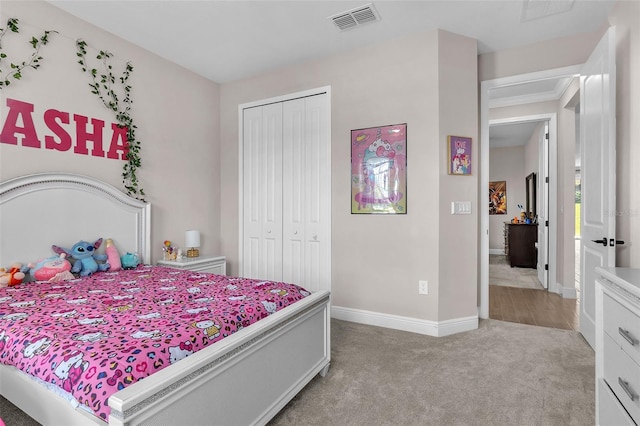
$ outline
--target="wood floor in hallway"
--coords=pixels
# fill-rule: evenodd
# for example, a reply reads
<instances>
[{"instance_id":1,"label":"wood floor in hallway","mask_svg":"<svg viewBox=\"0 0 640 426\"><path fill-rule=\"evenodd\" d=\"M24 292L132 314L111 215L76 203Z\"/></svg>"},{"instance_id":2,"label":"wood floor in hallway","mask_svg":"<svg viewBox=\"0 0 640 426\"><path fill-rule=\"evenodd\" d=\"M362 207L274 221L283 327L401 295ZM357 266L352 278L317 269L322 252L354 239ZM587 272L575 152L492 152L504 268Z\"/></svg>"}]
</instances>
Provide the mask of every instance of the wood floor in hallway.
<instances>
[{"instance_id":1,"label":"wood floor in hallway","mask_svg":"<svg viewBox=\"0 0 640 426\"><path fill-rule=\"evenodd\" d=\"M492 319L538 326L579 331L579 300L563 298L560 295L543 290L489 285L489 317Z\"/></svg>"}]
</instances>

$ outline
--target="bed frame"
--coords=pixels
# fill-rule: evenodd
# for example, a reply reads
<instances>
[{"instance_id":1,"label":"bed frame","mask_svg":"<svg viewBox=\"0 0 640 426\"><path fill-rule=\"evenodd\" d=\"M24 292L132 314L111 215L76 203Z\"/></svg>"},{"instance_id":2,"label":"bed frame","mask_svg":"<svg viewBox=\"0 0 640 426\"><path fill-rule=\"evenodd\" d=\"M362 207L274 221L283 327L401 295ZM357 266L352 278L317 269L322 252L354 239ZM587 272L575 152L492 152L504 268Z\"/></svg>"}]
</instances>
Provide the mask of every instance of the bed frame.
<instances>
[{"instance_id":1,"label":"bed frame","mask_svg":"<svg viewBox=\"0 0 640 426\"><path fill-rule=\"evenodd\" d=\"M330 294L326 291L320 291L280 311L112 395L109 400L111 411L108 425L171 424L211 424L238 425L265 424L279 411L317 374L326 375L330 362ZM116 188L92 178L63 173L27 175L0 183L0 266L7 266L16 261L29 262L54 254L48 249L53 244L70 247L80 239L112 238L121 251L137 252L146 263L150 263L150 205L128 197ZM81 409L74 408L70 403L34 381L13 367L0 364L0 394L42 424L106 424L99 419Z\"/></svg>"}]
</instances>

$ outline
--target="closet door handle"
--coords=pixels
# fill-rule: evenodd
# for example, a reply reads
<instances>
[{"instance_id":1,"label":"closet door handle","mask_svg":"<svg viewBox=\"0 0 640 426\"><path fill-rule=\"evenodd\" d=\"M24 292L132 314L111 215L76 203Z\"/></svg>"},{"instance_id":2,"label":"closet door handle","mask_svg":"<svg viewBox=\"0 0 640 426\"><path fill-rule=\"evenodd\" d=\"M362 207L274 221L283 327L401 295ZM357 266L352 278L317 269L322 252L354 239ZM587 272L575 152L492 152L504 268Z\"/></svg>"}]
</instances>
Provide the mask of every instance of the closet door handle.
<instances>
[{"instance_id":1,"label":"closet door handle","mask_svg":"<svg viewBox=\"0 0 640 426\"><path fill-rule=\"evenodd\" d=\"M619 384L631 400L634 401L638 396L630 387L628 382L619 377L618 380Z\"/></svg>"},{"instance_id":2,"label":"closet door handle","mask_svg":"<svg viewBox=\"0 0 640 426\"><path fill-rule=\"evenodd\" d=\"M623 329L622 327L618 327L619 334L629 343L633 346L637 345L639 341L628 331Z\"/></svg>"}]
</instances>

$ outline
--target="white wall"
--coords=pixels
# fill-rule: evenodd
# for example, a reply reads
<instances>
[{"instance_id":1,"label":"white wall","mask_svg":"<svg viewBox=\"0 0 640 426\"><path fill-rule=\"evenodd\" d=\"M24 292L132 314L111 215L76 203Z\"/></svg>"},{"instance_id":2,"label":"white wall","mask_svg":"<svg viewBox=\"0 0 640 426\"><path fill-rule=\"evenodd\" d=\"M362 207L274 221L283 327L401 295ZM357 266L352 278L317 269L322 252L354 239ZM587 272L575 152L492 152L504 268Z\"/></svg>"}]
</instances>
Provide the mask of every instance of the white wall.
<instances>
[{"instance_id":1,"label":"white wall","mask_svg":"<svg viewBox=\"0 0 640 426\"><path fill-rule=\"evenodd\" d=\"M331 132L332 194L332 305L350 309L434 321L477 315L477 273L475 269L477 254L477 168L473 176L450 176L446 174L446 134L472 137L477 154L477 108L476 41L442 31L431 31L367 47L325 59L289 67L253 78L221 85L221 149L222 215L224 226L221 233L223 251L230 259L231 274L237 274L239 246L238 179L238 104L329 85L332 89L332 128ZM355 215L350 213L350 131L354 129L407 122L408 182L407 215ZM450 216L450 203L455 200L473 201L473 213L466 216ZM429 280L429 296L418 296L418 280ZM456 55L440 56L449 51L457 51Z\"/></svg>"},{"instance_id":2,"label":"white wall","mask_svg":"<svg viewBox=\"0 0 640 426\"><path fill-rule=\"evenodd\" d=\"M118 75L127 60L135 66L130 81L134 100L132 114L137 125L137 136L142 144L141 154L142 164L138 176L152 206L152 259L160 259L163 240L169 239L184 248L184 230L195 228L202 232L202 253L219 254L219 122L219 89L218 85L111 34L101 30L43 1L2 1L0 20L3 28L9 17L19 18L20 34L7 33L1 42L14 58L25 58L32 53L28 41L31 36L40 36L45 29L59 31L49 36L50 42L39 51L44 60L39 70L26 70L21 80L0 91L0 121L4 122L7 115L6 99L11 98L31 103L35 106L34 119L37 131L41 139L50 132L42 121L44 111L52 108L103 120L107 123L115 122L114 117L89 90L89 79L77 63L75 40L81 38L91 47L88 57L93 58L100 48L113 53ZM74 154L70 151L62 152L0 143L0 181L29 173L59 171L92 176L120 188L123 161ZM69 212L69 220L74 220L75 212ZM100 236L78 236L88 240ZM14 259L26 263L35 259ZM26 223L15 226L27 227Z\"/></svg>"},{"instance_id":3,"label":"white wall","mask_svg":"<svg viewBox=\"0 0 640 426\"><path fill-rule=\"evenodd\" d=\"M489 178L490 182L495 181L506 181L507 185L507 215L489 215L489 248L491 252L499 250L504 254L504 222L509 222L513 218L520 215L519 204L524 206L526 201L525 196L525 146L517 146L513 147L503 147L490 149L490 173Z\"/></svg>"},{"instance_id":4,"label":"white wall","mask_svg":"<svg viewBox=\"0 0 640 426\"><path fill-rule=\"evenodd\" d=\"M616 61L617 71L616 75L617 163L617 204L616 208L617 218L616 238L626 240L626 245L617 247L617 266L640 268L640 180L637 169L640 159L640 93L640 1L618 1L609 19L611 25L615 25L617 38Z\"/></svg>"}]
</instances>

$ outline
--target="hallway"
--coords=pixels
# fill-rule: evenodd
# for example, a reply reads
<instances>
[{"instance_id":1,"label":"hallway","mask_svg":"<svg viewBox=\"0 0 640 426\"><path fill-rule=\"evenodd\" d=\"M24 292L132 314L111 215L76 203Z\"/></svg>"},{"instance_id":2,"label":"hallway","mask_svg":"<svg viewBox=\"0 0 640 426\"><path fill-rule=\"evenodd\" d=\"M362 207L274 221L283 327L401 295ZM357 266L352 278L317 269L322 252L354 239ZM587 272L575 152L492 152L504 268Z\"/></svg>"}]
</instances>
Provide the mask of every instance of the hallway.
<instances>
[{"instance_id":1,"label":"hallway","mask_svg":"<svg viewBox=\"0 0 640 426\"><path fill-rule=\"evenodd\" d=\"M546 327L579 331L579 303L577 299L566 299L555 293L550 293L545 290L498 286L489 284L489 318L504 321Z\"/></svg>"},{"instance_id":2,"label":"hallway","mask_svg":"<svg viewBox=\"0 0 640 426\"><path fill-rule=\"evenodd\" d=\"M527 268L509 267L506 263L505 257L500 255L491 255L489 265L489 318L499 320L545 327L579 331L579 299L567 299L543 289L535 275L535 270ZM530 284L533 280L537 281L535 285Z\"/></svg>"}]
</instances>

